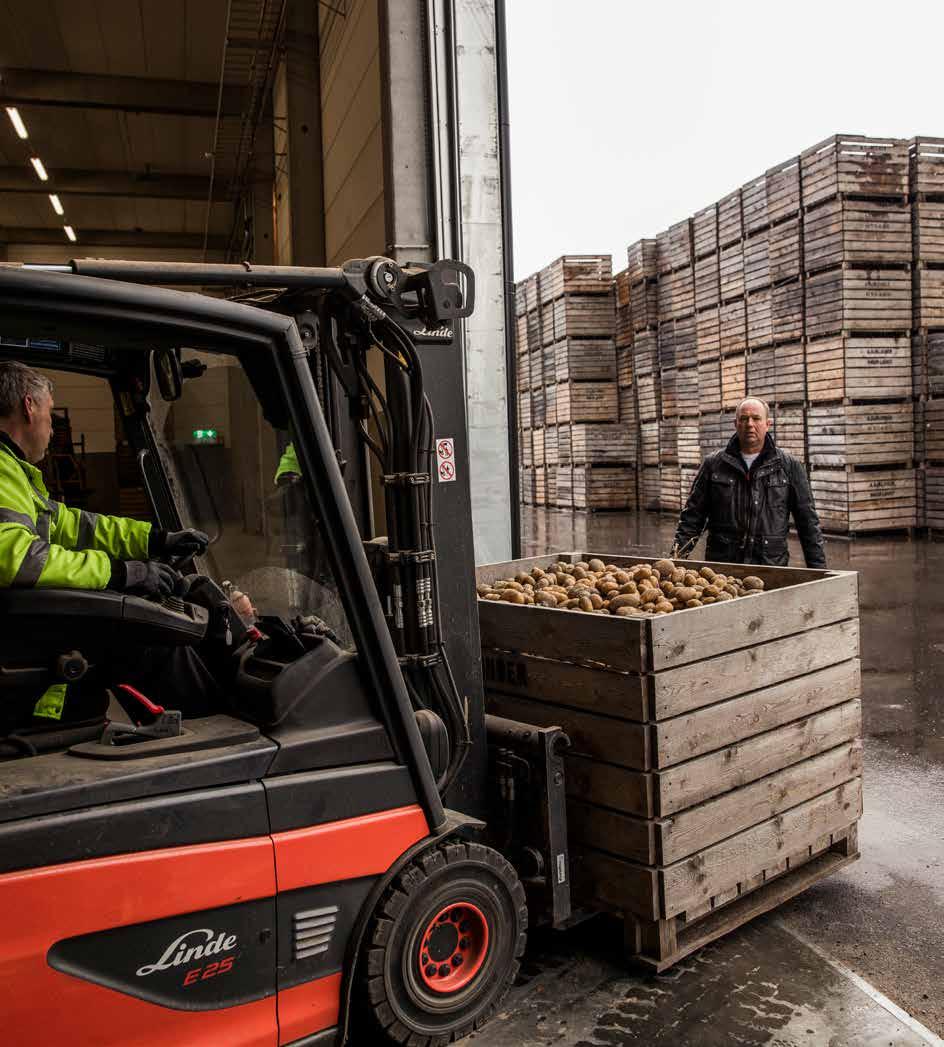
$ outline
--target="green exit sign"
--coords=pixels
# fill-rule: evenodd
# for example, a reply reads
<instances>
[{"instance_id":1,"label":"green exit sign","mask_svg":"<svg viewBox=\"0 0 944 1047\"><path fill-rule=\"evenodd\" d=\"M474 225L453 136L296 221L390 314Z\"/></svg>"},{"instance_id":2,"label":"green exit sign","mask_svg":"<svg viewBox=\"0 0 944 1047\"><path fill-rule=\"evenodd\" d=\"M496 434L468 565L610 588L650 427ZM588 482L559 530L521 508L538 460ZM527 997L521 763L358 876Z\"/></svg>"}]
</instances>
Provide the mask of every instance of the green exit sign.
<instances>
[{"instance_id":1,"label":"green exit sign","mask_svg":"<svg viewBox=\"0 0 944 1047\"><path fill-rule=\"evenodd\" d=\"M192 432L193 439L199 442L215 442L218 438L218 430L211 428L205 429L194 429Z\"/></svg>"}]
</instances>

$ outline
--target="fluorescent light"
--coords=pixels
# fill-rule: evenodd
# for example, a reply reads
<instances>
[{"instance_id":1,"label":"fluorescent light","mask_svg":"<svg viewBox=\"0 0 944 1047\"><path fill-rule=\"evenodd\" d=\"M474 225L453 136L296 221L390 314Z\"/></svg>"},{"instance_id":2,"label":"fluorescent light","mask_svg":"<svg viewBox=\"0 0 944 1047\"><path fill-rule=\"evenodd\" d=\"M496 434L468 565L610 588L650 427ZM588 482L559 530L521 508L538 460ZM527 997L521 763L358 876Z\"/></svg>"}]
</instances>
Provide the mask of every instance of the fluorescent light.
<instances>
[{"instance_id":1,"label":"fluorescent light","mask_svg":"<svg viewBox=\"0 0 944 1047\"><path fill-rule=\"evenodd\" d=\"M6 107L6 111L10 119L19 138L24 139L28 139L28 133L25 125L16 107Z\"/></svg>"},{"instance_id":2,"label":"fluorescent light","mask_svg":"<svg viewBox=\"0 0 944 1047\"><path fill-rule=\"evenodd\" d=\"M42 161L39 157L31 157L30 161L34 169L41 181L48 181L48 175Z\"/></svg>"},{"instance_id":3,"label":"fluorescent light","mask_svg":"<svg viewBox=\"0 0 944 1047\"><path fill-rule=\"evenodd\" d=\"M50 194L49 197L51 203L56 214L60 216L64 214L64 209L59 197L57 194Z\"/></svg>"},{"instance_id":4,"label":"fluorescent light","mask_svg":"<svg viewBox=\"0 0 944 1047\"><path fill-rule=\"evenodd\" d=\"M72 242L76 242L77 238L73 227L69 225L65 225L63 228L68 238Z\"/></svg>"}]
</instances>

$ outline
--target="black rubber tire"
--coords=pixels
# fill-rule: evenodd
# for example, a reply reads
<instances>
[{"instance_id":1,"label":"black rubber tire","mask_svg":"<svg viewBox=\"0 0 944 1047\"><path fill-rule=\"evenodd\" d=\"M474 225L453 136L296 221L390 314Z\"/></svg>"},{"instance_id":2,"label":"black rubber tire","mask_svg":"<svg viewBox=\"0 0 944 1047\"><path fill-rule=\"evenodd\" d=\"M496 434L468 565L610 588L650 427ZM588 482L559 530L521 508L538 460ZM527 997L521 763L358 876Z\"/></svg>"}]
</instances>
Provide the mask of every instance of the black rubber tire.
<instances>
[{"instance_id":1,"label":"black rubber tire","mask_svg":"<svg viewBox=\"0 0 944 1047\"><path fill-rule=\"evenodd\" d=\"M513 867L499 852L480 844L450 839L414 859L405 867L382 897L368 927L359 965L356 1013L364 1043L388 1042L416 1047L443 1047L481 1027L496 1011L516 977L526 942L528 914L525 893ZM483 965L468 985L443 999L423 987L415 960L422 931L441 908L465 902L477 906L487 919L490 945Z\"/></svg>"}]
</instances>

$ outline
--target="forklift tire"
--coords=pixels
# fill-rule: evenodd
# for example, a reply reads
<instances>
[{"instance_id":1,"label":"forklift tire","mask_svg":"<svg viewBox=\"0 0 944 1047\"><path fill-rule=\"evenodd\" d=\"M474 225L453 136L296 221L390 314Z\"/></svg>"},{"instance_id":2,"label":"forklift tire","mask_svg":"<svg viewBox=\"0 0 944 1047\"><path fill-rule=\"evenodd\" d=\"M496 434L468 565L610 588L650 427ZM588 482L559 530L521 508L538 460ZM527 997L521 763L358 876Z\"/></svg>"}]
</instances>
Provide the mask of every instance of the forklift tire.
<instances>
[{"instance_id":1,"label":"forklift tire","mask_svg":"<svg viewBox=\"0 0 944 1047\"><path fill-rule=\"evenodd\" d=\"M363 1042L378 1043L378 1032L391 1042L420 1047L442 1047L481 1027L494 1013L514 981L525 946L528 916L525 893L513 867L500 853L481 844L452 839L416 857L402 870L382 897L368 927L361 963L360 1012L373 1027L374 1036Z\"/></svg>"}]
</instances>

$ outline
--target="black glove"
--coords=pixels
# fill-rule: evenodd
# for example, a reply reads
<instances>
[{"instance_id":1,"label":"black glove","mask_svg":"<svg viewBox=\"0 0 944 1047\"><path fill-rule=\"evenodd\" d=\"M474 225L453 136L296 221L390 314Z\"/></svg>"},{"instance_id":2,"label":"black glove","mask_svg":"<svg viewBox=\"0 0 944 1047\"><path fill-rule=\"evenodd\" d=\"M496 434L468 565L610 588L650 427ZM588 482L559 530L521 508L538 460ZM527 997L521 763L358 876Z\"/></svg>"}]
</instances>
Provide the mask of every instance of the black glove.
<instances>
[{"instance_id":1,"label":"black glove","mask_svg":"<svg viewBox=\"0 0 944 1047\"><path fill-rule=\"evenodd\" d=\"M170 532L152 529L149 539L148 548L148 554L152 557L161 557L168 556L179 558L189 559L194 556L201 556L205 553L209 543L209 537L203 532L192 528L179 531Z\"/></svg>"},{"instance_id":2,"label":"black glove","mask_svg":"<svg viewBox=\"0 0 944 1047\"><path fill-rule=\"evenodd\" d=\"M136 595L149 596L164 596L173 595L181 579L178 573L165 564L155 561L115 561L112 566L112 573L108 584L108 588Z\"/></svg>"}]
</instances>

